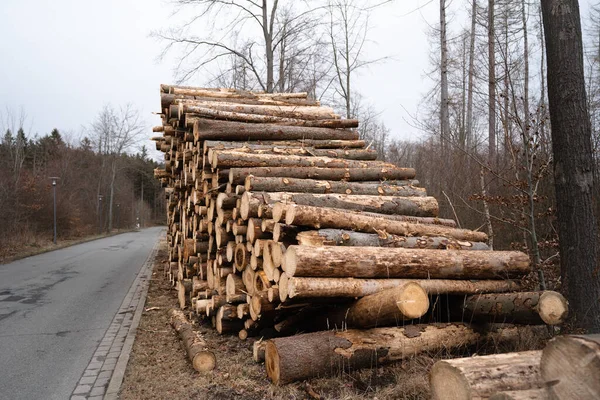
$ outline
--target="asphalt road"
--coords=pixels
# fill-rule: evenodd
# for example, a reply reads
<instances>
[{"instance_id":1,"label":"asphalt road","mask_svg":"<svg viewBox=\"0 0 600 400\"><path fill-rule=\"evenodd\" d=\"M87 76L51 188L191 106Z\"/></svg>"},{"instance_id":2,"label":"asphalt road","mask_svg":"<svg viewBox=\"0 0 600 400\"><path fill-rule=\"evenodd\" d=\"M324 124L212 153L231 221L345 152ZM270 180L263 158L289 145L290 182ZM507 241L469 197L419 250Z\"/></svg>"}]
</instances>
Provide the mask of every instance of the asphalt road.
<instances>
[{"instance_id":1,"label":"asphalt road","mask_svg":"<svg viewBox=\"0 0 600 400\"><path fill-rule=\"evenodd\" d=\"M88 364L140 269L148 257L162 230L158 228L150 228L137 232L127 233L85 243L24 259L0 266L0 399L68 399Z\"/></svg>"}]
</instances>

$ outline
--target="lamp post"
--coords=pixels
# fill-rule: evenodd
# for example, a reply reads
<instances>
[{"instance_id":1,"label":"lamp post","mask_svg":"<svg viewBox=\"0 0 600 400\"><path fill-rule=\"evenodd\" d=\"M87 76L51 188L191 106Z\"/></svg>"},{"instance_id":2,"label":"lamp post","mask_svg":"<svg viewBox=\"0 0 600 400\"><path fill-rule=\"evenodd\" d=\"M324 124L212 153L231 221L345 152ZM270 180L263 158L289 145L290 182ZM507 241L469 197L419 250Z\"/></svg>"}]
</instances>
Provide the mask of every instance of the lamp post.
<instances>
[{"instance_id":1,"label":"lamp post","mask_svg":"<svg viewBox=\"0 0 600 400\"><path fill-rule=\"evenodd\" d=\"M56 188L58 177L50 177L51 180L52 178L53 196L53 213L54 229L53 242L56 246L57 242L57 211L56 192Z\"/></svg>"},{"instance_id":2,"label":"lamp post","mask_svg":"<svg viewBox=\"0 0 600 400\"><path fill-rule=\"evenodd\" d=\"M102 225L101 214L102 208L101 204L102 204L103 195L98 195L98 224L99 234L103 233L102 232Z\"/></svg>"},{"instance_id":3,"label":"lamp post","mask_svg":"<svg viewBox=\"0 0 600 400\"><path fill-rule=\"evenodd\" d=\"M117 212L117 232L119 231L120 223L120 204L118 203L116 204Z\"/></svg>"}]
</instances>

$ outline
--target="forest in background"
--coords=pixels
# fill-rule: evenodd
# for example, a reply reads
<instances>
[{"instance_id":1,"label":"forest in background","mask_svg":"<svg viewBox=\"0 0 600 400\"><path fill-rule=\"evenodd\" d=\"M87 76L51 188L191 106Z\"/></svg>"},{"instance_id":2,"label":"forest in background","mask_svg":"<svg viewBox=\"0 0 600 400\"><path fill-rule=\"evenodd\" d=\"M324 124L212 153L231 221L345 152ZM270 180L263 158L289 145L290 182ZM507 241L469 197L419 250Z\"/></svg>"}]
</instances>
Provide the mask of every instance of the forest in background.
<instances>
[{"instance_id":1,"label":"forest in background","mask_svg":"<svg viewBox=\"0 0 600 400\"><path fill-rule=\"evenodd\" d=\"M0 143L0 207L5 212L0 225L0 259L19 252L24 248L41 248L49 245L53 239L53 190L51 177L57 177L57 227L58 241L135 228L139 222L141 227L164 222L164 192L153 176L153 170L159 165L148 156L147 148L139 143L147 136L148 128L143 125L137 111L130 105L118 109L106 105L78 138L63 134L57 129L53 129L50 133L40 136L28 131L28 119L23 112L17 114L9 110L1 113L3 133Z\"/></svg>"}]
</instances>

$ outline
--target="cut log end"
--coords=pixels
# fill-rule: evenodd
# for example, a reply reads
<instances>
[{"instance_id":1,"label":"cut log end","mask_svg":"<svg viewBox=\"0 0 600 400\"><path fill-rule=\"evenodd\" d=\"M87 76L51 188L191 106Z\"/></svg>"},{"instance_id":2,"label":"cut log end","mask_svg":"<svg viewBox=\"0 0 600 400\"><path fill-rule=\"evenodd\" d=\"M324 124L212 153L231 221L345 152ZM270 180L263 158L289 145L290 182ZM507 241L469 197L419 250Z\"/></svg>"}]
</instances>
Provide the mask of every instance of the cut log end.
<instances>
[{"instance_id":1,"label":"cut log end","mask_svg":"<svg viewBox=\"0 0 600 400\"><path fill-rule=\"evenodd\" d=\"M419 318L428 312L429 302L427 293L417 282L410 282L403 286L403 290L401 291L396 299L397 306L401 314L407 319L412 319Z\"/></svg>"},{"instance_id":2,"label":"cut log end","mask_svg":"<svg viewBox=\"0 0 600 400\"><path fill-rule=\"evenodd\" d=\"M463 399L467 400L472 398L469 383L459 369L445 362L438 362L431 368L430 379L430 384L432 392L432 399L440 400L451 399Z\"/></svg>"},{"instance_id":3,"label":"cut log end","mask_svg":"<svg viewBox=\"0 0 600 400\"><path fill-rule=\"evenodd\" d=\"M272 381L275 385L279 385L281 382L281 373L279 355L277 351L277 347L270 341L267 341L265 349L265 362L267 374Z\"/></svg>"},{"instance_id":4,"label":"cut log end","mask_svg":"<svg viewBox=\"0 0 600 400\"><path fill-rule=\"evenodd\" d=\"M541 318L547 325L555 325L560 324L565 321L568 313L568 304L565 298L559 293L552 291L545 291L540 297L538 305L538 311Z\"/></svg>"},{"instance_id":5,"label":"cut log end","mask_svg":"<svg viewBox=\"0 0 600 400\"><path fill-rule=\"evenodd\" d=\"M214 370L216 367L216 359L215 355L211 352L207 351L201 351L194 355L193 359L192 364L195 370L199 372L208 372Z\"/></svg>"}]
</instances>

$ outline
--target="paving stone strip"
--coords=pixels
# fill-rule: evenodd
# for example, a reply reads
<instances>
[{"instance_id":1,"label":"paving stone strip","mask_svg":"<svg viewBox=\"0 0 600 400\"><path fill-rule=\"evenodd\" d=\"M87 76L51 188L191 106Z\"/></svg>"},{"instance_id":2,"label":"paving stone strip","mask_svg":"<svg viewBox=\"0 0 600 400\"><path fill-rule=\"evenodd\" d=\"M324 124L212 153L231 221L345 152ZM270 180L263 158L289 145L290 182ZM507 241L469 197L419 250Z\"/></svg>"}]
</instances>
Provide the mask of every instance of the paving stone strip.
<instances>
[{"instance_id":1,"label":"paving stone strip","mask_svg":"<svg viewBox=\"0 0 600 400\"><path fill-rule=\"evenodd\" d=\"M142 267L124 299L118 311L97 348L92 358L72 394L71 400L84 400L117 399L119 390L123 380L125 371L145 301L151 276L153 263L159 246L160 239L154 246L147 259Z\"/></svg>"}]
</instances>

